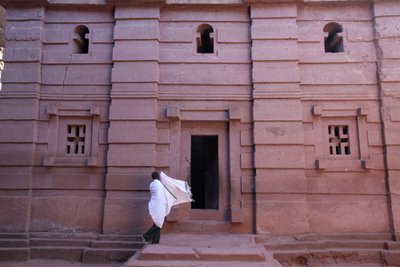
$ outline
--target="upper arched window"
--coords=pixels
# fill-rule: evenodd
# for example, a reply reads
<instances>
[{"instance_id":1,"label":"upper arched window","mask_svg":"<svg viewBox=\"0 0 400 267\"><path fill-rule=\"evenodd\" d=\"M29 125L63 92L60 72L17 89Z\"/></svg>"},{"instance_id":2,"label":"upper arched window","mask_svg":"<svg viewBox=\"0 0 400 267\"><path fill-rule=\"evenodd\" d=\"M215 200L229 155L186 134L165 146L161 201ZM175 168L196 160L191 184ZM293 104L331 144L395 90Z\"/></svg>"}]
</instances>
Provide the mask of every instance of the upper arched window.
<instances>
[{"instance_id":1,"label":"upper arched window","mask_svg":"<svg viewBox=\"0 0 400 267\"><path fill-rule=\"evenodd\" d=\"M78 54L88 54L89 50L89 30L86 26L82 25L80 25L76 27L74 31L74 38L73 36L74 44L74 52Z\"/></svg>"},{"instance_id":2,"label":"upper arched window","mask_svg":"<svg viewBox=\"0 0 400 267\"><path fill-rule=\"evenodd\" d=\"M329 53L333 53L344 52L343 38L341 34L343 31L343 29L341 25L337 23L332 22L325 25L325 26L323 30L326 34L325 39L325 52Z\"/></svg>"},{"instance_id":3,"label":"upper arched window","mask_svg":"<svg viewBox=\"0 0 400 267\"><path fill-rule=\"evenodd\" d=\"M212 27L210 25L206 24L201 24L197 29L197 36L196 40L197 46L197 53L214 53L214 31Z\"/></svg>"}]
</instances>

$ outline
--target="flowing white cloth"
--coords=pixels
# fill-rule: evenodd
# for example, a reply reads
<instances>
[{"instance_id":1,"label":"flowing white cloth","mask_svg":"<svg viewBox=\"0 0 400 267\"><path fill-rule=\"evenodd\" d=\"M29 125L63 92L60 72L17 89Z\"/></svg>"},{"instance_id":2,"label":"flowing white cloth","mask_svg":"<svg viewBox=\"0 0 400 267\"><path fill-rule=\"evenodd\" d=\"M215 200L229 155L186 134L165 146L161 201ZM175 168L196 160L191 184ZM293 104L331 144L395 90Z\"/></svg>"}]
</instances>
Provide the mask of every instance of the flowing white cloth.
<instances>
[{"instance_id":1,"label":"flowing white cloth","mask_svg":"<svg viewBox=\"0 0 400 267\"><path fill-rule=\"evenodd\" d=\"M160 175L160 180L156 179L151 182L150 187L151 198L148 205L149 212L151 216L153 221L157 226L161 228L164 222L166 216L170 213L172 206L183 203L193 201L192 196L191 190L187 183L187 182L179 180L174 179L161 172Z\"/></svg>"}]
</instances>

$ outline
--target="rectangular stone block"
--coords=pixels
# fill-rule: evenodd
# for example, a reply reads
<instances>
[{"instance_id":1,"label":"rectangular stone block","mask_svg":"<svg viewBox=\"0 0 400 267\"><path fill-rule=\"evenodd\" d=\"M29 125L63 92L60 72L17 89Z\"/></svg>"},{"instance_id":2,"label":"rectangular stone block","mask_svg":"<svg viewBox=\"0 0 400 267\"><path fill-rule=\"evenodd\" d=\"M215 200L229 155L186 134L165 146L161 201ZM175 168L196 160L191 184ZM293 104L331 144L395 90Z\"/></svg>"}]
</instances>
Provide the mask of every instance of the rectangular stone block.
<instances>
[{"instance_id":1,"label":"rectangular stone block","mask_svg":"<svg viewBox=\"0 0 400 267\"><path fill-rule=\"evenodd\" d=\"M149 185L151 181L151 179L150 175L129 174L108 174L106 180L106 189L109 190L117 190L115 191L121 190L126 191L124 190L141 191L145 191L149 190Z\"/></svg>"},{"instance_id":2,"label":"rectangular stone block","mask_svg":"<svg viewBox=\"0 0 400 267\"><path fill-rule=\"evenodd\" d=\"M353 21L357 20L364 21L371 21L371 15L369 3L359 3L356 5L349 5L345 4L341 5L333 5L333 4L328 7L327 5L313 5L309 4L299 5L297 12L297 19L301 21L339 21Z\"/></svg>"},{"instance_id":3,"label":"rectangular stone block","mask_svg":"<svg viewBox=\"0 0 400 267\"><path fill-rule=\"evenodd\" d=\"M294 82L300 82L300 76L299 67L296 61L292 62L288 61L286 62L282 62L278 63L274 62L253 62L253 81L256 83L276 83L287 82L285 83Z\"/></svg>"},{"instance_id":4,"label":"rectangular stone block","mask_svg":"<svg viewBox=\"0 0 400 267\"><path fill-rule=\"evenodd\" d=\"M400 39L381 39L377 42L379 43L380 50L382 53L382 57L385 59L400 59Z\"/></svg>"},{"instance_id":5,"label":"rectangular stone block","mask_svg":"<svg viewBox=\"0 0 400 267\"><path fill-rule=\"evenodd\" d=\"M296 18L297 16L297 9L296 4L292 3L272 4L274 3L266 5L267 4L258 4L260 5L255 4L251 5L251 17L252 19L261 18Z\"/></svg>"},{"instance_id":6,"label":"rectangular stone block","mask_svg":"<svg viewBox=\"0 0 400 267\"><path fill-rule=\"evenodd\" d=\"M156 166L156 153L155 144L120 144L122 145L111 144L108 153L108 165L116 167L133 167L131 166L140 167L151 167Z\"/></svg>"},{"instance_id":7,"label":"rectangular stone block","mask_svg":"<svg viewBox=\"0 0 400 267\"><path fill-rule=\"evenodd\" d=\"M120 7L116 7L114 17L115 15L115 19L146 19L153 18L158 19L160 16L160 11L158 6L122 6Z\"/></svg>"},{"instance_id":8,"label":"rectangular stone block","mask_svg":"<svg viewBox=\"0 0 400 267\"><path fill-rule=\"evenodd\" d=\"M37 106L38 104L36 100L28 99L14 99L0 98L0 120L33 120L37 119ZM15 112L15 107L18 107L18 112Z\"/></svg>"},{"instance_id":9,"label":"rectangular stone block","mask_svg":"<svg viewBox=\"0 0 400 267\"><path fill-rule=\"evenodd\" d=\"M376 19L375 29L376 31L376 35L378 39L385 38L399 38L400 34L397 23L393 23L393 17L382 17Z\"/></svg>"},{"instance_id":10,"label":"rectangular stone block","mask_svg":"<svg viewBox=\"0 0 400 267\"><path fill-rule=\"evenodd\" d=\"M73 35L73 29L58 26L58 24L56 28L55 26L51 27L51 25L47 26L44 32L44 36L43 41L46 44L68 44L71 42Z\"/></svg>"},{"instance_id":11,"label":"rectangular stone block","mask_svg":"<svg viewBox=\"0 0 400 267\"><path fill-rule=\"evenodd\" d=\"M21 9L23 8L14 7L10 6L12 7L7 7L7 20L14 21L23 21L32 20L36 21L39 20L39 21L44 19L45 15L45 9L42 7L28 7Z\"/></svg>"},{"instance_id":12,"label":"rectangular stone block","mask_svg":"<svg viewBox=\"0 0 400 267\"><path fill-rule=\"evenodd\" d=\"M73 189L80 190L104 190L104 186L105 174L85 173L73 173L59 173L55 174L51 173L39 173L35 175L33 179L32 186L35 189L52 189L69 190Z\"/></svg>"},{"instance_id":13,"label":"rectangular stone block","mask_svg":"<svg viewBox=\"0 0 400 267\"><path fill-rule=\"evenodd\" d=\"M113 61L138 61L145 60L143 61L154 60L158 60L159 54L159 43L156 41L120 41L114 46L113 53Z\"/></svg>"},{"instance_id":14,"label":"rectangular stone block","mask_svg":"<svg viewBox=\"0 0 400 267\"><path fill-rule=\"evenodd\" d=\"M308 191L308 182L303 170L266 170L258 169L255 180L255 189L256 193L268 193L272 194L277 193L304 193Z\"/></svg>"},{"instance_id":15,"label":"rectangular stone block","mask_svg":"<svg viewBox=\"0 0 400 267\"><path fill-rule=\"evenodd\" d=\"M157 62L119 62L114 64L114 67L112 71L112 83L119 82L154 82L158 81L158 75L159 67Z\"/></svg>"},{"instance_id":16,"label":"rectangular stone block","mask_svg":"<svg viewBox=\"0 0 400 267\"><path fill-rule=\"evenodd\" d=\"M110 73L110 66L106 65L102 65L69 65L68 66L44 65L42 67L42 75L43 83L49 85L63 84L76 85L81 85L85 84L90 85L106 85L110 84L111 80Z\"/></svg>"},{"instance_id":17,"label":"rectangular stone block","mask_svg":"<svg viewBox=\"0 0 400 267\"><path fill-rule=\"evenodd\" d=\"M220 21L224 22L228 21L237 22L248 22L249 20L247 7L243 6L228 6L230 7L223 6L217 7L219 6L208 7L195 6L191 7L186 7L183 9L179 9L172 7L166 7L162 9L161 14L160 21L185 21L189 22L196 21Z\"/></svg>"},{"instance_id":18,"label":"rectangular stone block","mask_svg":"<svg viewBox=\"0 0 400 267\"><path fill-rule=\"evenodd\" d=\"M3 58L4 58L4 62L14 64L10 62L39 62L41 59L41 55L42 51L40 50L39 45L39 43L37 48L26 48L22 47L22 48L17 47L12 50L6 50L6 51Z\"/></svg>"},{"instance_id":19,"label":"rectangular stone block","mask_svg":"<svg viewBox=\"0 0 400 267\"><path fill-rule=\"evenodd\" d=\"M22 63L18 62L6 62L5 67L2 73L2 83L40 83L40 64L27 62Z\"/></svg>"},{"instance_id":20,"label":"rectangular stone block","mask_svg":"<svg viewBox=\"0 0 400 267\"><path fill-rule=\"evenodd\" d=\"M20 121L17 123L14 121L2 121L0 125L0 143L19 143L34 142L36 141L35 128L36 124L35 121Z\"/></svg>"},{"instance_id":21,"label":"rectangular stone block","mask_svg":"<svg viewBox=\"0 0 400 267\"><path fill-rule=\"evenodd\" d=\"M2 145L1 143L0 158L0 165L7 166L13 165L14 166L32 165L33 163L33 158L34 144L32 143L24 143L20 144L8 143L3 143Z\"/></svg>"},{"instance_id":22,"label":"rectangular stone block","mask_svg":"<svg viewBox=\"0 0 400 267\"><path fill-rule=\"evenodd\" d=\"M193 43L196 37L196 25L178 23L170 22L167 23L161 23L160 26L160 41L164 42L181 43L179 44L186 43Z\"/></svg>"},{"instance_id":23,"label":"rectangular stone block","mask_svg":"<svg viewBox=\"0 0 400 267\"><path fill-rule=\"evenodd\" d=\"M103 197L73 196L41 196L32 198L31 231L76 231L79 229L88 232L96 232L100 231L103 208Z\"/></svg>"},{"instance_id":24,"label":"rectangular stone block","mask_svg":"<svg viewBox=\"0 0 400 267\"><path fill-rule=\"evenodd\" d=\"M276 99L256 99L254 102L254 118L256 125L258 121L302 121L302 116L300 102L294 99L286 99L282 100Z\"/></svg>"},{"instance_id":25,"label":"rectangular stone block","mask_svg":"<svg viewBox=\"0 0 400 267\"><path fill-rule=\"evenodd\" d=\"M281 40L280 41L274 40L269 40L261 41L257 40L253 42L252 51L252 59L255 61L268 61L291 60L299 60L299 49L297 45L297 42L293 41L289 41Z\"/></svg>"},{"instance_id":26,"label":"rectangular stone block","mask_svg":"<svg viewBox=\"0 0 400 267\"><path fill-rule=\"evenodd\" d=\"M303 127L301 122L257 122L254 127L254 142L256 145L263 144L299 144L303 145L304 143Z\"/></svg>"},{"instance_id":27,"label":"rectangular stone block","mask_svg":"<svg viewBox=\"0 0 400 267\"><path fill-rule=\"evenodd\" d=\"M25 232L28 218L29 202L29 198L26 196L19 195L21 196L2 196L0 199L0 208L2 215L0 218L0 230L3 232Z\"/></svg>"},{"instance_id":28,"label":"rectangular stone block","mask_svg":"<svg viewBox=\"0 0 400 267\"><path fill-rule=\"evenodd\" d=\"M363 196L358 198L350 196L346 197L341 195L335 196L316 196L316 199L310 198L308 202L310 223L310 230L314 232L327 233L337 232L338 233L372 233L387 232L389 227L387 211L387 204L386 197L382 196Z\"/></svg>"},{"instance_id":29,"label":"rectangular stone block","mask_svg":"<svg viewBox=\"0 0 400 267\"><path fill-rule=\"evenodd\" d=\"M143 25L135 23L131 23L131 25L118 25L123 23L118 23L114 29L114 40L158 40L159 38L159 25L154 22L152 23L147 24L149 25Z\"/></svg>"},{"instance_id":30,"label":"rectangular stone block","mask_svg":"<svg viewBox=\"0 0 400 267\"><path fill-rule=\"evenodd\" d=\"M164 83L175 84L228 84L243 85L250 84L250 66L246 64L225 65L223 64L215 65L217 64L197 64L187 65L181 64L177 65L173 64L166 64L164 65L160 65L160 82ZM221 68L225 70L221 73Z\"/></svg>"},{"instance_id":31,"label":"rectangular stone block","mask_svg":"<svg viewBox=\"0 0 400 267\"><path fill-rule=\"evenodd\" d=\"M140 99L142 100L134 99L114 99L110 109L110 120L155 120L157 115L156 105L155 100L151 99ZM129 109L126 108L129 107Z\"/></svg>"},{"instance_id":32,"label":"rectangular stone block","mask_svg":"<svg viewBox=\"0 0 400 267\"><path fill-rule=\"evenodd\" d=\"M311 231L309 224L309 208L305 199L291 199L293 200L281 201L265 201L261 200L257 201L256 210L256 214L262 214L262 216L256 216L256 232L259 234L267 234L271 233L278 234L289 234L309 232ZM271 218L275 218L272 221Z\"/></svg>"},{"instance_id":33,"label":"rectangular stone block","mask_svg":"<svg viewBox=\"0 0 400 267\"><path fill-rule=\"evenodd\" d=\"M66 23L77 24L75 25L90 23L90 24L97 23L114 23L114 17L113 10L111 6L103 8L94 8L90 9L86 8L80 9L76 9L72 12L67 9L63 10L58 8L52 9L46 9L46 13L45 20L48 23L60 24L61 23Z\"/></svg>"},{"instance_id":34,"label":"rectangular stone block","mask_svg":"<svg viewBox=\"0 0 400 267\"><path fill-rule=\"evenodd\" d=\"M152 222L147 209L149 198L129 198L125 197L115 198L108 197L105 202L104 211L104 221L103 228L104 234L119 233L119 234L128 233L142 233L148 229L152 224Z\"/></svg>"},{"instance_id":35,"label":"rectangular stone block","mask_svg":"<svg viewBox=\"0 0 400 267\"><path fill-rule=\"evenodd\" d=\"M110 143L155 143L157 140L157 132L156 125L155 121L111 121L108 135L108 139Z\"/></svg>"},{"instance_id":36,"label":"rectangular stone block","mask_svg":"<svg viewBox=\"0 0 400 267\"><path fill-rule=\"evenodd\" d=\"M399 82L400 80L400 67L382 67L380 73L380 75L381 81L386 82Z\"/></svg>"},{"instance_id":37,"label":"rectangular stone block","mask_svg":"<svg viewBox=\"0 0 400 267\"><path fill-rule=\"evenodd\" d=\"M225 25L223 24L218 27L218 31L216 36L217 38L218 43L249 43L250 41L250 25L246 23L232 23L229 25Z\"/></svg>"},{"instance_id":38,"label":"rectangular stone block","mask_svg":"<svg viewBox=\"0 0 400 267\"><path fill-rule=\"evenodd\" d=\"M383 1L375 2L373 5L373 9L375 17L397 16L400 16L400 11L398 8L398 2L395 0L391 0L393 1Z\"/></svg>"},{"instance_id":39,"label":"rectangular stone block","mask_svg":"<svg viewBox=\"0 0 400 267\"><path fill-rule=\"evenodd\" d=\"M284 145L278 146L257 145L255 153L255 168L271 168L278 169L282 168L287 169L303 169L305 166L305 156L304 147L299 145Z\"/></svg>"},{"instance_id":40,"label":"rectangular stone block","mask_svg":"<svg viewBox=\"0 0 400 267\"><path fill-rule=\"evenodd\" d=\"M29 173L4 173L0 172L0 189L29 189L30 185L31 174Z\"/></svg>"},{"instance_id":41,"label":"rectangular stone block","mask_svg":"<svg viewBox=\"0 0 400 267\"><path fill-rule=\"evenodd\" d=\"M312 64L302 65L300 69L301 79L301 84L330 84L328 85L337 84L348 84L346 85L354 84L365 85L372 84L376 84L376 67L375 63L354 63L352 64L348 63L347 65L329 64Z\"/></svg>"},{"instance_id":42,"label":"rectangular stone block","mask_svg":"<svg viewBox=\"0 0 400 267\"><path fill-rule=\"evenodd\" d=\"M295 19L278 19L270 20L258 19L253 21L251 31L251 36L253 40L264 39L281 39L285 40L292 39L298 39L298 34L297 27Z\"/></svg>"}]
</instances>

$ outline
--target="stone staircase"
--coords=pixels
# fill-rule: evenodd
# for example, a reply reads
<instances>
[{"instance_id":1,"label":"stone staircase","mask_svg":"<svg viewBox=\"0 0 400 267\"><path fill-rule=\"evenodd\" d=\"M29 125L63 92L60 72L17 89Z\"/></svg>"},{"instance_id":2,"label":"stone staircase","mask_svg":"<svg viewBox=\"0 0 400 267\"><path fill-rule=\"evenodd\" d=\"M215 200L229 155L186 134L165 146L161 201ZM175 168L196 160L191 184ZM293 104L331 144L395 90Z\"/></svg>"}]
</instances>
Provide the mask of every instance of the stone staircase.
<instances>
[{"instance_id":1,"label":"stone staircase","mask_svg":"<svg viewBox=\"0 0 400 267\"><path fill-rule=\"evenodd\" d=\"M52 259L74 261L86 263L97 263L124 262L127 260L144 246L141 236L133 235L106 235L54 233L0 233L0 261L24 261L32 259Z\"/></svg>"},{"instance_id":2,"label":"stone staircase","mask_svg":"<svg viewBox=\"0 0 400 267\"><path fill-rule=\"evenodd\" d=\"M342 236L324 236L314 237L310 236L306 237L281 239L259 236L255 236L256 243L264 245L265 249L272 253L273 257L277 260L284 266L308 266L312 267L317 266L354 266L371 267L380 266L391 267L400 266L400 242L390 240L390 235L348 236L344 235Z\"/></svg>"},{"instance_id":3,"label":"stone staircase","mask_svg":"<svg viewBox=\"0 0 400 267\"><path fill-rule=\"evenodd\" d=\"M162 237L162 244L156 245L149 244L141 251L129 259L122 267L220 267L225 266L240 267L281 267L281 265L267 252L263 246L258 245L253 242L251 237L244 235L229 235L221 236L190 234L180 235L170 235L166 237Z\"/></svg>"}]
</instances>

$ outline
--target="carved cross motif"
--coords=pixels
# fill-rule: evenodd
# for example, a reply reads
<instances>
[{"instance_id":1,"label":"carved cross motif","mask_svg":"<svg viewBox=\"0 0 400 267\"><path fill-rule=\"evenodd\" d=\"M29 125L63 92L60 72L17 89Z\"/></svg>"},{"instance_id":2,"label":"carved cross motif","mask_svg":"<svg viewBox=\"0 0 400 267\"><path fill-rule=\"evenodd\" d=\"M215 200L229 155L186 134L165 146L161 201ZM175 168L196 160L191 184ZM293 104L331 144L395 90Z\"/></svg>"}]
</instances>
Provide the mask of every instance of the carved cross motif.
<instances>
[{"instance_id":1,"label":"carved cross motif","mask_svg":"<svg viewBox=\"0 0 400 267\"><path fill-rule=\"evenodd\" d=\"M86 126L84 125L68 125L67 128L68 128L67 139L67 154L79 154L83 155L85 152L85 138Z\"/></svg>"},{"instance_id":2,"label":"carved cross motif","mask_svg":"<svg viewBox=\"0 0 400 267\"><path fill-rule=\"evenodd\" d=\"M329 147L330 155L350 155L350 145L349 130L347 125L339 126L331 125L327 127L329 128L328 129Z\"/></svg>"}]
</instances>

